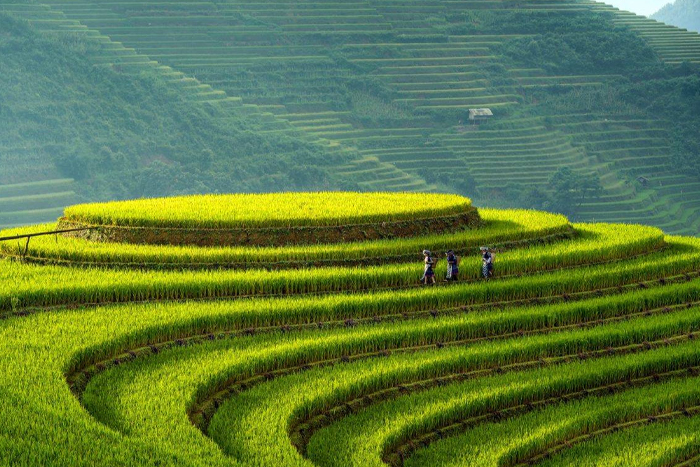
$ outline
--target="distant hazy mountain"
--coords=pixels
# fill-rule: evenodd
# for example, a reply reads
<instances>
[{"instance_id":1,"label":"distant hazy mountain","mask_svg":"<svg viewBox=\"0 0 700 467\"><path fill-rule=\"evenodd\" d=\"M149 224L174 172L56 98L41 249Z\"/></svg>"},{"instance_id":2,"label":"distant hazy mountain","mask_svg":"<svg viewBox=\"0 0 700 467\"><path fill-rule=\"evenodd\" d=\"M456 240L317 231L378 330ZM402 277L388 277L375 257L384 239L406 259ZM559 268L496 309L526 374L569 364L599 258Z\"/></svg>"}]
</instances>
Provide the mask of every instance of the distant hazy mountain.
<instances>
[{"instance_id":1,"label":"distant hazy mountain","mask_svg":"<svg viewBox=\"0 0 700 467\"><path fill-rule=\"evenodd\" d=\"M669 24L695 31L700 31L700 0L676 0L675 3L669 3L652 16L652 18Z\"/></svg>"}]
</instances>

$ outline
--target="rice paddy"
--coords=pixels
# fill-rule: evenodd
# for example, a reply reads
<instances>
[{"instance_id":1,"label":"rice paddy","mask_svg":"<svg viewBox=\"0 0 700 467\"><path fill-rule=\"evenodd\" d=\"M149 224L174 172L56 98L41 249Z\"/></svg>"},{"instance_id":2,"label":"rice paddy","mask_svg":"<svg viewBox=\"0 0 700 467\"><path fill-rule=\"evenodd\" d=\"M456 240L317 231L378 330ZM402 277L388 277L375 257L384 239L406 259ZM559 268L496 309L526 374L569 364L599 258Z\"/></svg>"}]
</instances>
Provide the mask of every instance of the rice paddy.
<instances>
[{"instance_id":1,"label":"rice paddy","mask_svg":"<svg viewBox=\"0 0 700 467\"><path fill-rule=\"evenodd\" d=\"M571 224L562 216L536 212L479 209L480 225L434 235L329 244L262 247L138 245L56 235L32 239L26 256L19 255L16 241L1 242L0 331L1 463L12 465L234 465L256 466L439 465L655 465L655 458L676 466L700 456L695 434L700 403L696 389L700 366L697 339L700 335L700 240L666 235L654 227L613 224ZM440 280L446 271L445 250L454 248L460 257L460 281L420 287L422 248L433 248ZM496 275L489 281L482 279L479 247L486 244L496 252ZM15 235L55 228L52 224L2 232Z\"/></svg>"}]
</instances>

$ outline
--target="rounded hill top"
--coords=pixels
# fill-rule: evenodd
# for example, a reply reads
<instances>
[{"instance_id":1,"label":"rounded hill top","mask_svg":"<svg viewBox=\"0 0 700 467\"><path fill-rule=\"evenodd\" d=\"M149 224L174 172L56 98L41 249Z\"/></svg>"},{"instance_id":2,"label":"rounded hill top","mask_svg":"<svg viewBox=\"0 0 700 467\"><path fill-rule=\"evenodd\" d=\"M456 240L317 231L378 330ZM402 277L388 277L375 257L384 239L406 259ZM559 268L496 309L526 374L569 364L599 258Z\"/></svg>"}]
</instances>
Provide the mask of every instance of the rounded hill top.
<instances>
[{"instance_id":1,"label":"rounded hill top","mask_svg":"<svg viewBox=\"0 0 700 467\"><path fill-rule=\"evenodd\" d=\"M471 201L461 196L442 194L325 192L320 193L241 194L209 195L146 199L79 205L67 208L64 215L67 220L99 225L188 228L255 228L313 226L335 226L420 219L457 214L471 210Z\"/></svg>"},{"instance_id":2,"label":"rounded hill top","mask_svg":"<svg viewBox=\"0 0 700 467\"><path fill-rule=\"evenodd\" d=\"M479 222L478 213L469 199L462 196L443 194L324 192L318 193L241 194L187 196L77 205L66 209L62 224L66 227L97 227L104 240L134 243L191 244L206 246L233 244L266 245L329 243L383 238L412 236L422 232L445 232L472 226Z\"/></svg>"}]
</instances>

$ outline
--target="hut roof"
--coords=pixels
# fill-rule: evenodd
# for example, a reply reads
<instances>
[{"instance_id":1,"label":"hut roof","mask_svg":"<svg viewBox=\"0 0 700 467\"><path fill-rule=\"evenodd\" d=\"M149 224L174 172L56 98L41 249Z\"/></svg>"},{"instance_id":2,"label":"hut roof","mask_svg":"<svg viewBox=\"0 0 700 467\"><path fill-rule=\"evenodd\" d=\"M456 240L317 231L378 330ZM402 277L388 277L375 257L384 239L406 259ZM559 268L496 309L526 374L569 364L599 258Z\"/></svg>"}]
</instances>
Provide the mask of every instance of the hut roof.
<instances>
[{"instance_id":1,"label":"hut roof","mask_svg":"<svg viewBox=\"0 0 700 467\"><path fill-rule=\"evenodd\" d=\"M478 109L469 109L469 116L470 118L479 117L492 117L494 113L490 110L492 109L485 108L482 108Z\"/></svg>"}]
</instances>

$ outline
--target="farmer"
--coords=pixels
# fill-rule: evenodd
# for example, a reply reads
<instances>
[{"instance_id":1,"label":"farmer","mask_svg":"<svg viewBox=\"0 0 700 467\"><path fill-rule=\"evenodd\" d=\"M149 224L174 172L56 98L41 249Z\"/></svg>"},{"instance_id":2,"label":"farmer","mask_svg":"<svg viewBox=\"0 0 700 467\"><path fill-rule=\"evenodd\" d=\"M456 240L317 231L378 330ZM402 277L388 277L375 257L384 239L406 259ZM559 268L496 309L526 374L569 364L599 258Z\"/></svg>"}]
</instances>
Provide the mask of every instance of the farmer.
<instances>
[{"instance_id":1,"label":"farmer","mask_svg":"<svg viewBox=\"0 0 700 467\"><path fill-rule=\"evenodd\" d=\"M445 253L447 257L447 270L446 281L458 281L458 275L459 271L458 267L459 263L459 259L452 249Z\"/></svg>"},{"instance_id":2,"label":"farmer","mask_svg":"<svg viewBox=\"0 0 700 467\"><path fill-rule=\"evenodd\" d=\"M488 247L481 247L482 259L482 274L485 280L489 280L493 276L494 268L494 259L493 255Z\"/></svg>"},{"instance_id":3,"label":"farmer","mask_svg":"<svg viewBox=\"0 0 700 467\"><path fill-rule=\"evenodd\" d=\"M434 270L435 262L430 251L428 250L423 250L424 260L424 274L421 281L424 285L431 285L435 284L435 274Z\"/></svg>"}]
</instances>

